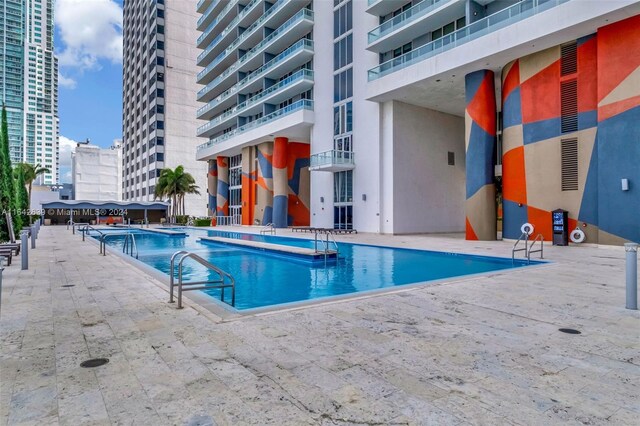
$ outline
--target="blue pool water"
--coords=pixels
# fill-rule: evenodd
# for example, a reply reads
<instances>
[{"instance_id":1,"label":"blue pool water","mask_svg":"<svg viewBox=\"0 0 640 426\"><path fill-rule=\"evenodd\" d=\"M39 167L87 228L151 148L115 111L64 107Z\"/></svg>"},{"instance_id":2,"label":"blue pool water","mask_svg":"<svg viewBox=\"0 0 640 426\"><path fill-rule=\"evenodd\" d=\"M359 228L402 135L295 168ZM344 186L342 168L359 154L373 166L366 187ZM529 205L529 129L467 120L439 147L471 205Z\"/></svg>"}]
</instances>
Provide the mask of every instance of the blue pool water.
<instances>
[{"instance_id":1,"label":"blue pool water","mask_svg":"<svg viewBox=\"0 0 640 426\"><path fill-rule=\"evenodd\" d=\"M189 228L186 236L169 236L142 230L134 230L140 261L168 275L171 254L179 250L188 250L196 253L232 275L236 281L236 309L243 310L373 290L415 283L526 266L522 260L512 264L511 259L456 254L428 251L343 243L339 243L339 261L310 263L284 255L224 244L197 241L204 236L233 238L299 247L313 248L315 241L305 239L237 233ZM193 281L207 279L209 272L195 262L186 261L183 266L184 276ZM124 238L114 236L106 243L121 250ZM209 293L219 299L219 290Z\"/></svg>"}]
</instances>

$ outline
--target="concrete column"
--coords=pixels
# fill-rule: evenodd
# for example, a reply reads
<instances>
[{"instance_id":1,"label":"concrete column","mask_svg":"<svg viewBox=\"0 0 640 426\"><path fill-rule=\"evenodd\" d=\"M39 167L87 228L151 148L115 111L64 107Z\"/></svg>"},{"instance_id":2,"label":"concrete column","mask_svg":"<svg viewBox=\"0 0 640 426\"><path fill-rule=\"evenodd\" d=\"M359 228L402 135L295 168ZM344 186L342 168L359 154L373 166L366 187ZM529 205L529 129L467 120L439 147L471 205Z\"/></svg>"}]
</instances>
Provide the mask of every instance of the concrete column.
<instances>
[{"instance_id":1,"label":"concrete column","mask_svg":"<svg viewBox=\"0 0 640 426\"><path fill-rule=\"evenodd\" d=\"M255 147L251 146L242 148L242 187L241 191L242 205L242 225L251 225L254 219L255 191L255 185L257 176L257 172L254 167L255 161Z\"/></svg>"},{"instance_id":2,"label":"concrete column","mask_svg":"<svg viewBox=\"0 0 640 426\"><path fill-rule=\"evenodd\" d=\"M217 202L216 198L217 190L217 181L218 177L217 166L217 160L208 160L207 188L208 200L208 212L210 216L215 217L216 215Z\"/></svg>"},{"instance_id":3,"label":"concrete column","mask_svg":"<svg viewBox=\"0 0 640 426\"><path fill-rule=\"evenodd\" d=\"M218 176L217 185L217 194L216 198L217 202L217 212L216 216L229 216L229 168L228 157L218 156L217 161Z\"/></svg>"},{"instance_id":4,"label":"concrete column","mask_svg":"<svg viewBox=\"0 0 640 426\"><path fill-rule=\"evenodd\" d=\"M273 163L273 223L276 228L286 228L288 225L288 193L289 191L287 166L288 162L288 139L283 137L276 137L274 141L273 156L272 165Z\"/></svg>"},{"instance_id":5,"label":"concrete column","mask_svg":"<svg viewBox=\"0 0 640 426\"><path fill-rule=\"evenodd\" d=\"M494 180L494 161L496 141L496 106L494 78L494 73L489 70L480 70L466 75L465 80L466 103L465 118L466 178L466 240L493 240L497 239L496 219L496 196Z\"/></svg>"}]
</instances>

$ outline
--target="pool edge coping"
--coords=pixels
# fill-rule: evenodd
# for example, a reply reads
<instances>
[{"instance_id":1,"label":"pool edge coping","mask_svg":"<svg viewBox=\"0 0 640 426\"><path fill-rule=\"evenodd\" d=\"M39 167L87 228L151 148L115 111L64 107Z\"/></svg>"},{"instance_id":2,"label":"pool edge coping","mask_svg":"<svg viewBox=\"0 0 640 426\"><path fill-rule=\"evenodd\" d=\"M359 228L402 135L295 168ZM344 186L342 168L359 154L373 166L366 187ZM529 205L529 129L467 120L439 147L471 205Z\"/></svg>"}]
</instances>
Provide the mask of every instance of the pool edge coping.
<instances>
[{"instance_id":1,"label":"pool edge coping","mask_svg":"<svg viewBox=\"0 0 640 426\"><path fill-rule=\"evenodd\" d=\"M451 277L368 290L345 294L291 302L262 307L239 310L201 291L183 294L183 301L189 301L185 305L208 317L215 322L226 322L311 308L387 295L413 291L430 286L438 286L466 281L482 277L487 277L520 271L554 266L558 263L547 260L538 260L535 264L527 265L517 268L500 269L493 271ZM130 265L148 274L153 279L156 286L169 293L169 276L139 260L105 244L111 254L113 254ZM88 239L94 244L100 244L93 238ZM377 247L396 248L389 246L379 246ZM410 250L422 250L418 249L406 249Z\"/></svg>"}]
</instances>

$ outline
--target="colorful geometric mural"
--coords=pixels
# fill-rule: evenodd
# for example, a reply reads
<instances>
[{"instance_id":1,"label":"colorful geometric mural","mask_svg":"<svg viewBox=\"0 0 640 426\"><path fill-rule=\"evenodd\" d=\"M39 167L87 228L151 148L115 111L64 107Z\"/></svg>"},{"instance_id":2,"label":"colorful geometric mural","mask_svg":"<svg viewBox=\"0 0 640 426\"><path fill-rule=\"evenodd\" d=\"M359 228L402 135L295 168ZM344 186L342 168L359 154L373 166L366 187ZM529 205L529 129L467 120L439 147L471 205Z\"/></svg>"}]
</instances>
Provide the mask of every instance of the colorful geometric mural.
<instances>
[{"instance_id":1,"label":"colorful geometric mural","mask_svg":"<svg viewBox=\"0 0 640 426\"><path fill-rule=\"evenodd\" d=\"M288 188L288 205L287 224L290 226L306 226L310 225L310 173L309 169L310 161L310 145L305 143L289 142L288 147L287 172Z\"/></svg>"},{"instance_id":2,"label":"colorful geometric mural","mask_svg":"<svg viewBox=\"0 0 640 426\"><path fill-rule=\"evenodd\" d=\"M217 201L216 216L229 216L229 182L228 184L229 176L228 157L218 156L217 161L218 176L217 183Z\"/></svg>"},{"instance_id":3,"label":"colorful geometric mural","mask_svg":"<svg viewBox=\"0 0 640 426\"><path fill-rule=\"evenodd\" d=\"M273 223L276 228L282 228L287 227L288 195L288 174L287 170L288 160L288 139L283 137L275 137L274 144L272 161L273 185Z\"/></svg>"},{"instance_id":4,"label":"colorful geometric mural","mask_svg":"<svg viewBox=\"0 0 640 426\"><path fill-rule=\"evenodd\" d=\"M217 160L208 160L207 188L208 200L208 211L210 216L215 216L217 204L216 196L217 194Z\"/></svg>"},{"instance_id":5,"label":"colorful geometric mural","mask_svg":"<svg viewBox=\"0 0 640 426\"><path fill-rule=\"evenodd\" d=\"M503 237L512 239L519 238L522 223L529 222L535 226L534 234L542 234L547 241L552 239L551 211L560 208L569 211L570 231L578 226L586 233L588 243L620 243L626 240L640 241L640 198L637 187L622 192L620 180L624 178L640 183L640 67L640 17L635 17L599 29L597 33L577 40L577 66L575 72L561 72L561 47L557 46L517 60L504 67L502 75L503 146ZM561 140L577 138L578 156L577 190L562 190L562 169ZM577 130L562 133L561 83L577 82Z\"/></svg>"},{"instance_id":6,"label":"colorful geometric mural","mask_svg":"<svg viewBox=\"0 0 640 426\"><path fill-rule=\"evenodd\" d=\"M496 229L496 203L494 177L494 160L496 141L496 101L495 96L494 73L488 70L480 70L467 75L465 79L466 103L465 118L466 138L466 240L495 240L497 236Z\"/></svg>"},{"instance_id":7,"label":"colorful geometric mural","mask_svg":"<svg viewBox=\"0 0 640 426\"><path fill-rule=\"evenodd\" d=\"M310 159L310 145L305 143L289 142L284 138L276 138L277 143L273 142L265 142L255 146L242 148L242 223L246 225L274 223L275 227L298 226L307 226L310 222L310 177L308 168Z\"/></svg>"}]
</instances>

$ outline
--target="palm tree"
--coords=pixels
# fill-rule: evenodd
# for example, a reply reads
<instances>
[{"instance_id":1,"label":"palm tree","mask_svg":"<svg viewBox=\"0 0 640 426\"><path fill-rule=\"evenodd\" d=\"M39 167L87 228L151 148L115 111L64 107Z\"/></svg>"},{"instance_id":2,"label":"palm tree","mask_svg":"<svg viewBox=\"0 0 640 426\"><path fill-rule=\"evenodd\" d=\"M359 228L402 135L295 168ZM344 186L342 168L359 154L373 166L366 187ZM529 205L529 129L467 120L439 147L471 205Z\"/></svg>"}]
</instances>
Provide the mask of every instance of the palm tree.
<instances>
[{"instance_id":1,"label":"palm tree","mask_svg":"<svg viewBox=\"0 0 640 426\"><path fill-rule=\"evenodd\" d=\"M169 198L170 202L169 211L169 217L184 215L185 210L184 201L185 194L199 194L197 185L195 185L195 180L191 174L184 172L184 167L180 165L174 170L170 168L166 168L161 171L155 190L154 198Z\"/></svg>"},{"instance_id":2,"label":"palm tree","mask_svg":"<svg viewBox=\"0 0 640 426\"><path fill-rule=\"evenodd\" d=\"M49 169L45 167L42 167L40 163L34 165L27 163L19 163L17 167L21 168L25 183L28 187L28 192L29 208L30 210L30 204L32 189L32 185L38 176L46 173L50 173Z\"/></svg>"}]
</instances>

